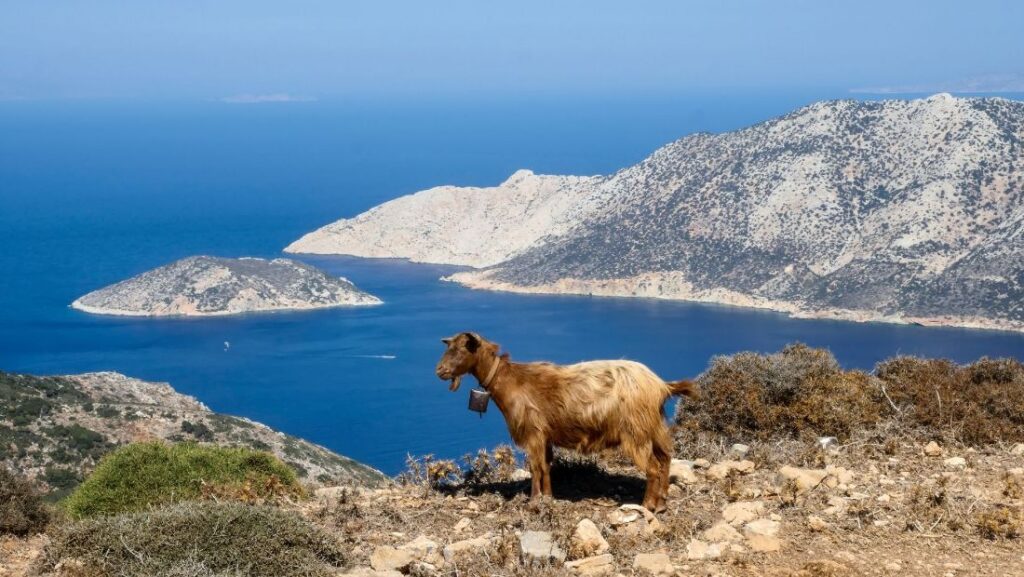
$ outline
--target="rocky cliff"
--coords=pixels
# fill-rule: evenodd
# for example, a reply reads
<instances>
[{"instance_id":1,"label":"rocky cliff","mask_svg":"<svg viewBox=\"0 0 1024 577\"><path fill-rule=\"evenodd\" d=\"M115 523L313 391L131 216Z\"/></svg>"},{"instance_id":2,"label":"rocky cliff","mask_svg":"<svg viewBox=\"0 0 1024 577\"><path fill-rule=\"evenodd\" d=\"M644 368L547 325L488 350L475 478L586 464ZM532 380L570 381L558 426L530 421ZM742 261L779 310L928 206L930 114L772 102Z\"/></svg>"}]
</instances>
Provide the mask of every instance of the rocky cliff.
<instances>
[{"instance_id":1,"label":"rocky cliff","mask_svg":"<svg viewBox=\"0 0 1024 577\"><path fill-rule=\"evenodd\" d=\"M195 398L177 393L169 384L148 382L109 372L56 377L44 377L0 372L0 460L22 473L46 483L52 491L65 491L76 485L95 465L98 459L117 446L135 441L158 440L208 442L249 447L272 452L295 469L301 478L309 482L369 486L383 483L387 478L380 472L314 444L273 430L262 424L241 418L214 413Z\"/></svg>"},{"instance_id":2,"label":"rocky cliff","mask_svg":"<svg viewBox=\"0 0 1024 577\"><path fill-rule=\"evenodd\" d=\"M346 279L333 277L314 267L290 259L226 258L196 256L183 259L87 294L71 303L73 308L99 314L142 316L160 316L181 315L188 316L219 315L271 310L302 309L380 304L381 300L358 289Z\"/></svg>"},{"instance_id":3,"label":"rocky cliff","mask_svg":"<svg viewBox=\"0 0 1024 577\"><path fill-rule=\"evenodd\" d=\"M606 177L539 176L522 170L496 188L435 188L392 201L354 218L341 220L304 237L286 249L293 252L339 253L469 265L483 269L456 274L452 278L473 287L528 292L568 293L686 299L768 308L798 315L1024 329L1024 103L1015 100L959 98L941 94L918 100L821 102L746 129L720 134L694 134L662 147L642 162Z\"/></svg>"}]
</instances>

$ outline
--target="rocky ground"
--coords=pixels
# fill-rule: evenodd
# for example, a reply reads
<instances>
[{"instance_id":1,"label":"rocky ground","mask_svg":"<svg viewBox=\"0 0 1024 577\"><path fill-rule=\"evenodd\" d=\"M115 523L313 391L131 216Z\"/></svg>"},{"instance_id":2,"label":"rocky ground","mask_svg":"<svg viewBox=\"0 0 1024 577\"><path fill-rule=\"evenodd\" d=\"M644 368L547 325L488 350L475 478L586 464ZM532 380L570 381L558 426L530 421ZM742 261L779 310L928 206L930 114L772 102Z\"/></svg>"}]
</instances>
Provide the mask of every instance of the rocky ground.
<instances>
[{"instance_id":1,"label":"rocky ground","mask_svg":"<svg viewBox=\"0 0 1024 577\"><path fill-rule=\"evenodd\" d=\"M335 526L350 544L359 567L349 573L363 575L431 574L672 575L1024 575L1024 445L988 450L952 450L935 445L908 445L887 456L869 457L862 446L824 449L821 469L747 460L740 446L733 456L714 463L678 460L673 463L673 484L668 512L655 516L635 505L642 493L642 480L626 469L600 472L590 479L563 466L555 501L529 508L522 493L509 499L502 495L525 487L525 481L445 494L404 487L354 493L340 489L322 489L307 513L317 521Z\"/></svg>"},{"instance_id":2,"label":"rocky ground","mask_svg":"<svg viewBox=\"0 0 1024 577\"><path fill-rule=\"evenodd\" d=\"M817 449L818 467L806 467L763 458L764 452L737 445L716 462L674 460L669 511L655 516L635 504L643 492L643 479L622 464L561 463L554 472L556 500L531 505L526 501L527 473L519 469L500 481L433 488L419 482L378 489L322 488L308 501L292 505L310 520L337 535L351 555L352 565L343 574L385 577L443 575L790 575L813 576L866 575L955 576L968 575L1024 575L1024 445L971 449L912 443L883 449L856 444L841 446L827 442L828 448ZM28 539L7 539L1 543L0 575L29 575L47 539L39 536Z\"/></svg>"}]
</instances>

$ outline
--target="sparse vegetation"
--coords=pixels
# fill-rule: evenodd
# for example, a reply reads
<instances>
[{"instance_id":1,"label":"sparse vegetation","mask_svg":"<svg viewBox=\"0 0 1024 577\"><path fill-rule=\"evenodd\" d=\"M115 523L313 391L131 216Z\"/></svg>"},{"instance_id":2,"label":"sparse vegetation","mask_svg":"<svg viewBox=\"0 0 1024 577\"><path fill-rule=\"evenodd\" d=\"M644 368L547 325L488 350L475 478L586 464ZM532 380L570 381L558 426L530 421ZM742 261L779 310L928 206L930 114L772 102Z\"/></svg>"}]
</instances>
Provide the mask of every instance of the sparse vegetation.
<instances>
[{"instance_id":1,"label":"sparse vegetation","mask_svg":"<svg viewBox=\"0 0 1024 577\"><path fill-rule=\"evenodd\" d=\"M698 380L701 390L701 398L695 402L683 404L676 417L683 431L693 433L700 431L718 433L730 439L768 439L779 436L790 437L806 434L831 435L846 439L855 430L876 424L883 416L882 394L869 375L858 371L844 371L829 351L796 344L787 346L779 353L768 355L747 352L713 358L710 367Z\"/></svg>"},{"instance_id":2,"label":"sparse vegetation","mask_svg":"<svg viewBox=\"0 0 1024 577\"><path fill-rule=\"evenodd\" d=\"M775 354L742 353L714 358L708 370L697 380L702 388L702 399L682 406L677 414L678 433L685 441L699 434L711 432L729 440L795 438L817 436L835 436L844 441L856 432L868 430L884 422L908 432L946 438L971 445L1024 440L1024 365L1014 359L983 359L963 367L946 360L928 360L901 356L880 363L873 374L841 368L829 351L795 343Z\"/></svg>"},{"instance_id":3,"label":"sparse vegetation","mask_svg":"<svg viewBox=\"0 0 1024 577\"><path fill-rule=\"evenodd\" d=\"M242 448L229 448L185 443L174 445L156 442L129 445L117 450L103 459L95 471L64 503L69 514L77 518L142 510L152 506L209 496L253 502L298 496L302 491L294 472L269 453Z\"/></svg>"},{"instance_id":4,"label":"sparse vegetation","mask_svg":"<svg viewBox=\"0 0 1024 577\"><path fill-rule=\"evenodd\" d=\"M303 520L298 514L267 506L255 506L233 503L191 502L171 505L147 511L83 520L62 526L53 532L50 543L45 552L45 564L51 569L61 562L78 567L83 577L118 575L123 577L241 575L252 577L311 577L330 574L346 562L338 540Z\"/></svg>"},{"instance_id":5,"label":"sparse vegetation","mask_svg":"<svg viewBox=\"0 0 1024 577\"><path fill-rule=\"evenodd\" d=\"M50 518L49 511L43 501L40 493L28 480L13 473L4 466L0 464L0 535L7 534L22 536L40 532L44 530Z\"/></svg>"},{"instance_id":6,"label":"sparse vegetation","mask_svg":"<svg viewBox=\"0 0 1024 577\"><path fill-rule=\"evenodd\" d=\"M901 412L899 416L902 420L948 435L967 444L976 445L997 442L1024 442L1024 366L1017 360L983 358L972 364L960 366L944 359L925 359L903 356L885 361L877 366L876 373L884 384L888 395Z\"/></svg>"}]
</instances>

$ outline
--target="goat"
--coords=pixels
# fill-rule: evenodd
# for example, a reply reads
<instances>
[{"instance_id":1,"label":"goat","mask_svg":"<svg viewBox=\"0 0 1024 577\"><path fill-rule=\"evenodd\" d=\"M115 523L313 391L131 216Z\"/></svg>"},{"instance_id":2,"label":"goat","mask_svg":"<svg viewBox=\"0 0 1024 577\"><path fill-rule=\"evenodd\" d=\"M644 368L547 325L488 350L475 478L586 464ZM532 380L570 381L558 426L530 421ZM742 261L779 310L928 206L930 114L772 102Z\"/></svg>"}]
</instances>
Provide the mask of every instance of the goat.
<instances>
[{"instance_id":1,"label":"goat","mask_svg":"<svg viewBox=\"0 0 1024 577\"><path fill-rule=\"evenodd\" d=\"M664 419L663 404L672 395L697 396L698 389L692 381L665 382L643 364L631 361L593 361L564 366L544 362L511 363L507 354L499 355L499 346L475 333L466 332L441 340L447 347L436 368L436 374L441 380L451 381L450 390L456 391L464 374L472 374L489 393L504 417L513 441L527 453L532 476L531 501L552 495L550 472L554 446L589 453L618 447L648 478L642 506L654 512L664 511L668 490L672 443Z\"/></svg>"}]
</instances>

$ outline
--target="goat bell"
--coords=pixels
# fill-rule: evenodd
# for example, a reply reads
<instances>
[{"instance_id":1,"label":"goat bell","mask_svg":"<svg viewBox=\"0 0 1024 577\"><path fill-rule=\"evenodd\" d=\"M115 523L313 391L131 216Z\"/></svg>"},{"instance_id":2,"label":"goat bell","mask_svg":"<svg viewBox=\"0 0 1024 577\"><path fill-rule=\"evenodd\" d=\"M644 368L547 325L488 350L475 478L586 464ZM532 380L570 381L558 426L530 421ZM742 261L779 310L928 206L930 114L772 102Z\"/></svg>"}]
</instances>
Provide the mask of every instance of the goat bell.
<instances>
[{"instance_id":1,"label":"goat bell","mask_svg":"<svg viewBox=\"0 0 1024 577\"><path fill-rule=\"evenodd\" d=\"M487 411L490 395L487 391L479 389L472 389L470 393L468 409L477 412L482 416Z\"/></svg>"}]
</instances>

